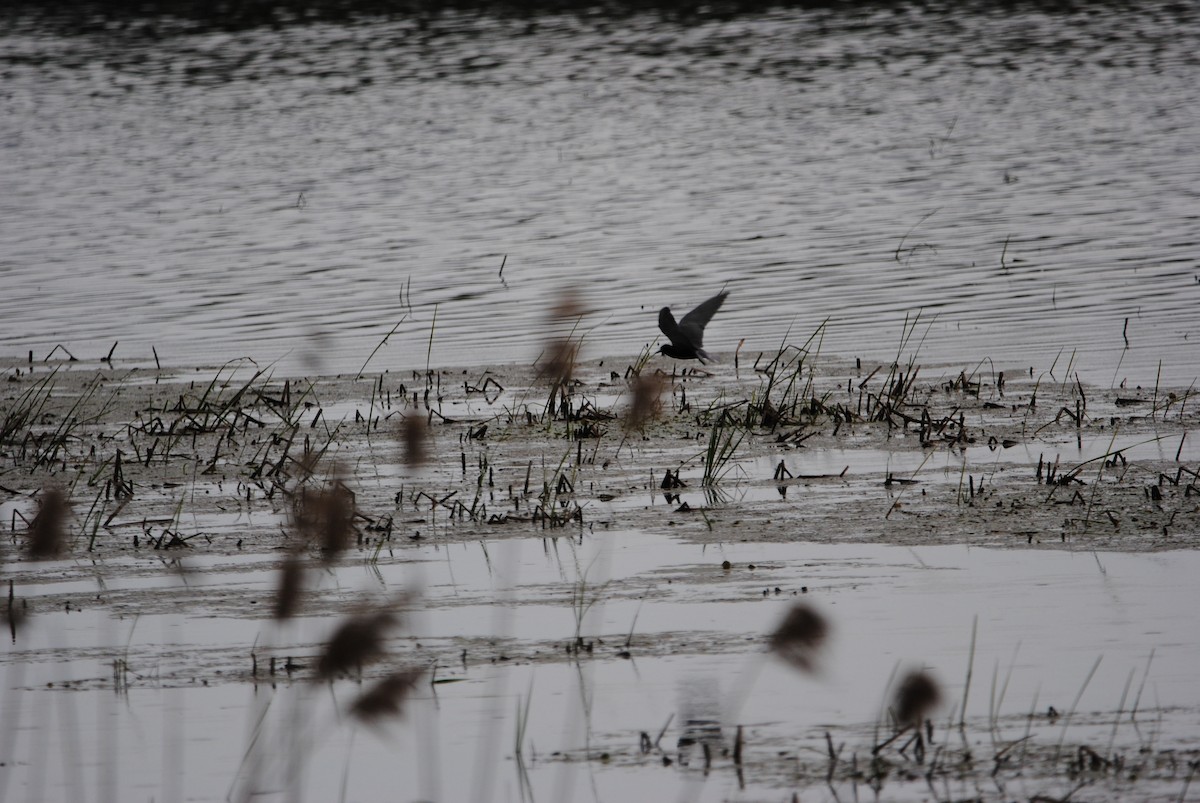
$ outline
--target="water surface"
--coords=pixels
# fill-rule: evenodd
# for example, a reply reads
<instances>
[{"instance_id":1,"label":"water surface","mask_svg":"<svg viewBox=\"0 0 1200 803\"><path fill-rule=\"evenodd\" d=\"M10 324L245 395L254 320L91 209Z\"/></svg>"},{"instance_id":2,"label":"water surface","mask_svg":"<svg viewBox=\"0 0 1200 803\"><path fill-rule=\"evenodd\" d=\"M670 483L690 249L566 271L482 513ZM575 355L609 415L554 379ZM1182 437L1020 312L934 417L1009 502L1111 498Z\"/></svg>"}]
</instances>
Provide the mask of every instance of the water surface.
<instances>
[{"instance_id":1,"label":"water surface","mask_svg":"<svg viewBox=\"0 0 1200 803\"><path fill-rule=\"evenodd\" d=\"M824 351L885 360L900 351L905 318L921 317L907 348L923 360L1071 368L1102 384L1167 380L1183 386L1196 377L1200 150L1200 16L1191 5L1145 3L1132 10L1100 4L1072 14L1017 7L891 7L857 10L786 9L677 21L655 14L603 18L587 14L499 16L463 12L223 30L178 20L150 19L72 31L20 14L1 35L0 351L42 358L60 343L78 357L116 356L186 365L249 356L285 371L354 371L399 321L373 369L533 360L541 349L546 307L566 287L576 287L593 312L582 321L588 355L632 354L656 337L655 312L663 303L687 309L727 283L733 294L707 336L710 350L730 356L744 337L743 355L803 341L827 318Z\"/></svg>"},{"instance_id":2,"label":"water surface","mask_svg":"<svg viewBox=\"0 0 1200 803\"><path fill-rule=\"evenodd\" d=\"M828 730L865 756L893 671L924 666L945 686L946 704L935 714L939 733L965 702L971 736L985 760L1004 744L1028 733L1028 716L1055 707L1066 719L1039 718L1034 730L1039 743L1110 745L1132 757L1139 747L1188 745L1197 706L1192 579L1199 563L1195 552L1145 554L728 542L704 548L634 530L544 544L528 539L416 547L377 562L346 565L321 576L309 615L281 630L266 618L276 581L266 561L189 555L186 574L166 573L151 558L91 567L70 561L40 565L42 579L19 587L35 614L0 655L1 757L11 770L0 782L20 800L110 799L221 800L257 791L256 799L329 799L379 800L382 789L403 800L630 799L777 799L800 782L751 769L742 794L726 756L709 777L636 750L640 732L665 732L663 751L673 758L688 710L709 710L723 723L726 746L740 723L756 761L779 751L809 761ZM417 688L403 718L365 729L346 718L345 708L361 689L360 683L307 684L312 662L345 600L381 598L403 589L420 589L420 601L389 645L383 668L438 660L437 677L455 682ZM830 618L832 635L818 674L803 675L765 656L764 637L799 597ZM523 789L514 733L526 703L525 755L531 792ZM267 673L268 654L296 657L299 675ZM1030 795L1056 789L1066 779L1029 773ZM580 633L595 651L570 659L564 649ZM571 595L583 587L591 602L580 622ZM804 799L836 799L819 785L803 788ZM887 799L907 799L912 790L895 780ZM1143 800L1164 789L1147 778L1139 788ZM1099 800L1110 783L1102 779L1088 791ZM258 675L250 676L251 654L258 654Z\"/></svg>"}]
</instances>

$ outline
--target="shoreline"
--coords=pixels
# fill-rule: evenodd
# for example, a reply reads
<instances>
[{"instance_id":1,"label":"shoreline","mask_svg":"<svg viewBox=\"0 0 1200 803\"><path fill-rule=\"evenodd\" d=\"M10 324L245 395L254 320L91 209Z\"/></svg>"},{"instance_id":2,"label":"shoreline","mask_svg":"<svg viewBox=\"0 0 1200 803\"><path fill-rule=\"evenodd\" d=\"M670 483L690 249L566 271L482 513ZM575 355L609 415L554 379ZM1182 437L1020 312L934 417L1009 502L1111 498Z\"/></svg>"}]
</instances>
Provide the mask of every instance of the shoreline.
<instances>
[{"instance_id":1,"label":"shoreline","mask_svg":"<svg viewBox=\"0 0 1200 803\"><path fill-rule=\"evenodd\" d=\"M783 350L771 364L710 366L712 372L665 371L643 358L637 367L654 380L655 411L631 427L628 420L638 358L581 362L550 402L547 380L530 367L515 365L279 380L244 362L217 369L149 369L104 363L4 367L6 419L36 410L40 420L10 423L0 471L8 511L43 485L69 487L76 532L93 552L133 541L121 532L141 528L153 541L165 531L227 553L278 548L278 530L288 528L286 496L337 479L355 492L357 511L386 535L359 532L362 548L377 547L381 538L417 539L422 517L444 538L538 536L576 516L576 524L641 527L702 543L727 537L722 528L736 525L739 540L1026 546L1141 551L1200 547L1199 439L1186 437L1200 422L1194 388L1105 390L1043 376L939 375L919 366L860 365ZM401 421L422 421L427 459L419 466L406 461ZM269 536L219 519L231 509L274 519L279 528ZM179 530L185 516L214 522ZM709 454L715 432L728 454ZM113 489L123 482L131 492L117 501Z\"/></svg>"}]
</instances>

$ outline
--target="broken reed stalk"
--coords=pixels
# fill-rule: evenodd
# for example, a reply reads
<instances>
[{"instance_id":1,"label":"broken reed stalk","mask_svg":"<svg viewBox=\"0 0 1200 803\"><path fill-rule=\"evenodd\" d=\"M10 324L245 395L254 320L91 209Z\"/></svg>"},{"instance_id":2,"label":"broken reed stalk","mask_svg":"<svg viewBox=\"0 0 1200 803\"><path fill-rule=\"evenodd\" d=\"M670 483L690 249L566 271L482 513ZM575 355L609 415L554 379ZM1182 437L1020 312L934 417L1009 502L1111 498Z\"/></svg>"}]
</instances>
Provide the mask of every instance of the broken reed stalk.
<instances>
[{"instance_id":1,"label":"broken reed stalk","mask_svg":"<svg viewBox=\"0 0 1200 803\"><path fill-rule=\"evenodd\" d=\"M1157 365L1156 379L1152 401L1151 412L1151 420L1156 421L1157 405L1157 400L1159 395L1159 391L1161 379L1162 362L1160 358Z\"/></svg>"},{"instance_id":2,"label":"broken reed stalk","mask_svg":"<svg viewBox=\"0 0 1200 803\"><path fill-rule=\"evenodd\" d=\"M435 302L427 349L426 362L426 367L425 371L427 378L429 375L431 358L432 346L435 332L438 309L438 304Z\"/></svg>"},{"instance_id":3,"label":"broken reed stalk","mask_svg":"<svg viewBox=\"0 0 1200 803\"><path fill-rule=\"evenodd\" d=\"M355 377L356 381L361 379L367 366L376 355L387 343L390 338L408 318L406 311L383 338L379 341L360 367ZM427 370L429 357L427 353ZM436 319L436 304L435 306L435 321ZM431 341L432 339L432 330L431 332Z\"/></svg>"},{"instance_id":4,"label":"broken reed stalk","mask_svg":"<svg viewBox=\"0 0 1200 803\"><path fill-rule=\"evenodd\" d=\"M938 212L941 207L938 207L922 216L900 239L894 253L894 259L898 262L902 261L900 255L903 249L904 244L908 237L923 223ZM914 249L909 249L910 253Z\"/></svg>"},{"instance_id":5,"label":"broken reed stalk","mask_svg":"<svg viewBox=\"0 0 1200 803\"><path fill-rule=\"evenodd\" d=\"M899 506L907 488L918 483L916 477L934 453L930 450L926 455L919 466L912 473L906 481L901 481L902 488L885 514L885 519L890 518L890 514ZM885 486L890 485L893 481L889 472L888 477L885 481Z\"/></svg>"}]
</instances>

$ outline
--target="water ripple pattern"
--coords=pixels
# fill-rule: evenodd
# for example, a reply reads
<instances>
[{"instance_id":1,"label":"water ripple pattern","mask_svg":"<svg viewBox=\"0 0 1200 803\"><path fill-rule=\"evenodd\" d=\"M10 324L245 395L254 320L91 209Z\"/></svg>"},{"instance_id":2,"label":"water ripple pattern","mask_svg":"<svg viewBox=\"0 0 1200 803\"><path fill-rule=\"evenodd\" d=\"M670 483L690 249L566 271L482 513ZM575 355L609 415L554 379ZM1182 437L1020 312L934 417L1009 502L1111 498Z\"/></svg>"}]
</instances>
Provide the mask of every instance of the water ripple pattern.
<instances>
[{"instance_id":1,"label":"water ripple pattern","mask_svg":"<svg viewBox=\"0 0 1200 803\"><path fill-rule=\"evenodd\" d=\"M576 288L591 311L582 324L586 355L631 354L655 338L658 306L690 307L728 283L731 300L708 328L707 346L728 358L744 337L743 356L805 339L827 318L826 352L883 360L896 357L906 317L921 321L909 347L923 359L1046 370L1056 361L1094 372L1089 381L1187 384L1199 374L1200 11L1188 4L1142 3L1135 9L1099 4L1074 13L988 5L779 10L675 21L653 14L623 16L442 14L217 31L161 18L67 32L41 18L15 16L0 34L0 353L41 357L60 343L82 358L102 356L119 340L118 357L199 365L247 355L289 371L354 371L395 323L401 322L373 369L455 364L535 359L548 307L565 288Z\"/></svg>"}]
</instances>

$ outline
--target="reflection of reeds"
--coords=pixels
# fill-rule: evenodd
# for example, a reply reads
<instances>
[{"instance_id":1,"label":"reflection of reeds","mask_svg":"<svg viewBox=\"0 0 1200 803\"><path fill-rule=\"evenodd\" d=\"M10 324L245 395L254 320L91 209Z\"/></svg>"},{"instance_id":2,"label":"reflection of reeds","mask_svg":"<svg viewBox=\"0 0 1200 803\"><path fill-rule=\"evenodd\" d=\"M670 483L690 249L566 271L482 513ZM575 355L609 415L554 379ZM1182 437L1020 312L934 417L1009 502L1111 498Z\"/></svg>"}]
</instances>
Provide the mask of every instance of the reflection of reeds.
<instances>
[{"instance_id":1,"label":"reflection of reeds","mask_svg":"<svg viewBox=\"0 0 1200 803\"><path fill-rule=\"evenodd\" d=\"M17 607L17 600L15 596L14 583L11 578L8 583L8 587L4 618L10 632L11 639L15 643L17 632L23 623L26 615L25 605L23 600L20 608Z\"/></svg>"}]
</instances>

